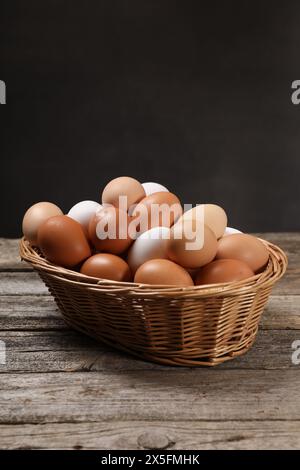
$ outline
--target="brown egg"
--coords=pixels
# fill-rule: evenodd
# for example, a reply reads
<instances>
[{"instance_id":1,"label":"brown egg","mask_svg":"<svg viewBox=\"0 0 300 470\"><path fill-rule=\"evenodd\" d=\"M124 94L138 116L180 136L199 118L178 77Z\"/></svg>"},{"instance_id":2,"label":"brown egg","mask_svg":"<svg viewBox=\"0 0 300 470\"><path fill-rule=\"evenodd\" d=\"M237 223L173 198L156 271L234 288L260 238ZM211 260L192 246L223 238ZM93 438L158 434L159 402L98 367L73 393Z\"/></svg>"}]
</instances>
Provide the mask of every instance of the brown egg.
<instances>
[{"instance_id":1,"label":"brown egg","mask_svg":"<svg viewBox=\"0 0 300 470\"><path fill-rule=\"evenodd\" d=\"M188 220L183 223L185 224L179 223L174 225L171 229L171 235L167 249L167 254L170 259L175 262L186 268L198 268L212 261L216 255L217 249L217 240L214 234L210 228L201 224L198 228L195 220Z\"/></svg>"},{"instance_id":2,"label":"brown egg","mask_svg":"<svg viewBox=\"0 0 300 470\"><path fill-rule=\"evenodd\" d=\"M224 283L243 280L252 277L254 273L247 264L242 261L233 259L219 259L221 260L216 260L201 268L197 274L195 278L195 285L204 285L209 284Z\"/></svg>"},{"instance_id":3,"label":"brown egg","mask_svg":"<svg viewBox=\"0 0 300 470\"><path fill-rule=\"evenodd\" d=\"M183 214L179 221L195 219L199 219L212 230L217 238L218 239L223 236L227 225L227 216L223 208L217 205L213 204L201 204L194 207Z\"/></svg>"},{"instance_id":4,"label":"brown egg","mask_svg":"<svg viewBox=\"0 0 300 470\"><path fill-rule=\"evenodd\" d=\"M106 253L101 253L92 256L85 261L80 270L81 273L92 277L117 281L122 281L126 282L131 280L131 273L128 264L121 258L115 255Z\"/></svg>"},{"instance_id":5,"label":"brown egg","mask_svg":"<svg viewBox=\"0 0 300 470\"><path fill-rule=\"evenodd\" d=\"M102 204L110 204L116 207L121 209L126 210L133 204L138 202L145 197L145 192L143 187L140 182L133 178L129 177L118 177L109 182L104 189L102 195ZM119 197L122 196L127 196L127 202L124 207L121 207Z\"/></svg>"},{"instance_id":6,"label":"brown egg","mask_svg":"<svg viewBox=\"0 0 300 470\"><path fill-rule=\"evenodd\" d=\"M112 206L109 206L97 211L95 215L91 219L89 225L89 237L93 245L97 250L115 254L120 254L126 251L133 241L133 240L128 233L128 227L131 220L127 213Z\"/></svg>"},{"instance_id":7,"label":"brown egg","mask_svg":"<svg viewBox=\"0 0 300 470\"><path fill-rule=\"evenodd\" d=\"M52 262L60 266L70 268L75 266L90 256L91 256L91 252L90 247L83 230L82 226L76 221L65 215L53 216L47 220L39 227L38 234L38 245L47 259Z\"/></svg>"},{"instance_id":8,"label":"brown egg","mask_svg":"<svg viewBox=\"0 0 300 470\"><path fill-rule=\"evenodd\" d=\"M177 196L172 193L163 191L164 192L157 192L150 195L141 200L136 206L129 209L130 214L136 221L137 230L142 233L152 228L160 226L171 227L174 223L182 214L182 207Z\"/></svg>"},{"instance_id":9,"label":"brown egg","mask_svg":"<svg viewBox=\"0 0 300 470\"><path fill-rule=\"evenodd\" d=\"M163 259L157 259L153 260L150 260L141 265L136 272L133 282L145 284L168 285L181 286L181 287L194 285L192 278L186 270L177 264L171 261Z\"/></svg>"},{"instance_id":10,"label":"brown egg","mask_svg":"<svg viewBox=\"0 0 300 470\"><path fill-rule=\"evenodd\" d=\"M59 215L63 215L63 213L59 207L52 203L48 202L39 202L30 207L26 212L23 219L22 229L25 237L30 243L31 245L36 246L38 245L37 234L39 228L41 224L51 217Z\"/></svg>"},{"instance_id":11,"label":"brown egg","mask_svg":"<svg viewBox=\"0 0 300 470\"><path fill-rule=\"evenodd\" d=\"M217 239L223 236L227 225L227 216L223 208L217 205L213 204L204 204L204 222L214 233Z\"/></svg>"},{"instance_id":12,"label":"brown egg","mask_svg":"<svg viewBox=\"0 0 300 470\"><path fill-rule=\"evenodd\" d=\"M216 259L236 259L245 262L255 273L265 266L269 258L269 254L267 249L259 239L251 235L245 234L232 234L219 239Z\"/></svg>"}]
</instances>

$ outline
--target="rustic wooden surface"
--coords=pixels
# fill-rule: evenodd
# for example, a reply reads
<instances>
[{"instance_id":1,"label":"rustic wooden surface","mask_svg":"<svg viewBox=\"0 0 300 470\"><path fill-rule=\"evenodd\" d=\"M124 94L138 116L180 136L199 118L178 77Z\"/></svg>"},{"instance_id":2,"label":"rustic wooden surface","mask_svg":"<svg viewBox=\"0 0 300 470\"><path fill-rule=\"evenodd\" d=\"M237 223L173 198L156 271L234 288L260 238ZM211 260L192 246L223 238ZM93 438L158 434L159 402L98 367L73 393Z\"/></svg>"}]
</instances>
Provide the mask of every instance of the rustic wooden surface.
<instances>
[{"instance_id":1,"label":"rustic wooden surface","mask_svg":"<svg viewBox=\"0 0 300 470\"><path fill-rule=\"evenodd\" d=\"M300 338L300 233L266 234L260 236L280 245L289 255L289 268L285 277L275 288L264 314L256 343L246 355L212 369L197 369L165 367L137 360L98 343L67 328L46 289L29 266L19 261L17 241L0 239L0 340L5 341L7 358L5 365L0 365L0 448L151 449L294 449L300 447L300 366L292 363L292 343Z\"/></svg>"}]
</instances>

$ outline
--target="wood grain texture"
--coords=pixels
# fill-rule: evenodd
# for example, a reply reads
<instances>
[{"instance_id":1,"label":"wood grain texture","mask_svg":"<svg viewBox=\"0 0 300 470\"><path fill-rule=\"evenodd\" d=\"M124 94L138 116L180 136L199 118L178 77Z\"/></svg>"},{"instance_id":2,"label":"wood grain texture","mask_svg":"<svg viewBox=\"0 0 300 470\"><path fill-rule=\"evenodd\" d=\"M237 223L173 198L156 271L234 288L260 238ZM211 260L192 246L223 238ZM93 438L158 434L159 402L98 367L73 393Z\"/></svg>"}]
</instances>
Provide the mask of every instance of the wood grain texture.
<instances>
[{"instance_id":1,"label":"wood grain texture","mask_svg":"<svg viewBox=\"0 0 300 470\"><path fill-rule=\"evenodd\" d=\"M7 362L0 365L0 448L87 448L110 449L253 449L300 448L300 366L292 363L292 342L300 339L300 233L287 234L260 234L264 238L281 246L289 255L289 267L286 275L275 288L263 315L259 334L253 347L246 355L212 369L182 369L161 366L135 359L70 330L63 321L53 300L37 275L18 259L17 240L0 240L0 340L5 341Z\"/></svg>"},{"instance_id":2,"label":"wood grain texture","mask_svg":"<svg viewBox=\"0 0 300 470\"><path fill-rule=\"evenodd\" d=\"M3 296L0 296L0 331L15 330L21 331L32 330L43 330L66 329L66 325L57 307L53 298L49 295L7 295Z\"/></svg>"},{"instance_id":3,"label":"wood grain texture","mask_svg":"<svg viewBox=\"0 0 300 470\"><path fill-rule=\"evenodd\" d=\"M41 281L37 273L35 272L0 272L0 295L32 295L49 295L48 289L46 287Z\"/></svg>"},{"instance_id":4,"label":"wood grain texture","mask_svg":"<svg viewBox=\"0 0 300 470\"><path fill-rule=\"evenodd\" d=\"M249 370L190 369L156 370L138 371L82 372L4 374L0 375L1 394L0 399L0 424L19 423L83 422L117 420L157 420L161 421L227 420L300 420L300 396L299 391L300 367L291 370Z\"/></svg>"},{"instance_id":5,"label":"wood grain texture","mask_svg":"<svg viewBox=\"0 0 300 470\"><path fill-rule=\"evenodd\" d=\"M8 425L0 425L1 447L5 449L62 449L90 449L113 450L124 449L133 450L138 449L143 450L154 449L183 450L196 449L200 450L221 449L229 450L260 449L277 449L282 448L294 450L299 449L300 443L300 421L294 421L176 421L109 421L85 423L73 423L71 429L69 423L59 423Z\"/></svg>"},{"instance_id":6,"label":"wood grain texture","mask_svg":"<svg viewBox=\"0 0 300 470\"><path fill-rule=\"evenodd\" d=\"M29 265L25 263L20 260L18 244L20 239L10 239L0 238L0 270L33 270Z\"/></svg>"},{"instance_id":7,"label":"wood grain texture","mask_svg":"<svg viewBox=\"0 0 300 470\"><path fill-rule=\"evenodd\" d=\"M261 329L300 329L300 295L271 295L263 314L261 320Z\"/></svg>"}]
</instances>

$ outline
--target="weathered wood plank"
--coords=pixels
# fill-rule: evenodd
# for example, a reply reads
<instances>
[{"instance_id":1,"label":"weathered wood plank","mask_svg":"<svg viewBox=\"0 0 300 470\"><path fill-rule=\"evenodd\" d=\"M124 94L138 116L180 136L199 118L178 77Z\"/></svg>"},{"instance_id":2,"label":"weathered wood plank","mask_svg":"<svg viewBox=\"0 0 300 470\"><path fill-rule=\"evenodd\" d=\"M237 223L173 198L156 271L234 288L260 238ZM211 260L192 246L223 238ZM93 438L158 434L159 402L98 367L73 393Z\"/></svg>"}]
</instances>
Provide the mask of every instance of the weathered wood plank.
<instances>
[{"instance_id":1,"label":"weathered wood plank","mask_svg":"<svg viewBox=\"0 0 300 470\"><path fill-rule=\"evenodd\" d=\"M55 423L15 425L0 425L1 449L74 449L129 450L168 449L203 450L214 449L235 450L290 449L300 449L300 421L223 421L167 422L135 421L125 422L119 421L113 422L76 423Z\"/></svg>"},{"instance_id":2,"label":"weathered wood plank","mask_svg":"<svg viewBox=\"0 0 300 470\"><path fill-rule=\"evenodd\" d=\"M28 330L40 330L67 329L66 325L56 305L54 300L51 296L43 295L19 295L8 295L0 297L0 331L13 330L27 331Z\"/></svg>"},{"instance_id":3,"label":"weathered wood plank","mask_svg":"<svg viewBox=\"0 0 300 470\"><path fill-rule=\"evenodd\" d=\"M11 330L39 330L66 329L66 325L63 320L54 300L51 296L29 295L8 295L0 297L0 331ZM300 295L274 296L272 295L262 317L260 329L300 329Z\"/></svg>"},{"instance_id":4,"label":"weathered wood plank","mask_svg":"<svg viewBox=\"0 0 300 470\"><path fill-rule=\"evenodd\" d=\"M32 268L26 263L21 261L19 254L19 239L10 239L0 238L0 271L5 270L31 270Z\"/></svg>"},{"instance_id":5,"label":"weathered wood plank","mask_svg":"<svg viewBox=\"0 0 300 470\"><path fill-rule=\"evenodd\" d=\"M48 289L46 287L39 277L37 273L33 272L0 272L0 295L33 295L31 294L40 295L49 295Z\"/></svg>"},{"instance_id":6,"label":"weathered wood plank","mask_svg":"<svg viewBox=\"0 0 300 470\"><path fill-rule=\"evenodd\" d=\"M274 286L272 292L275 295L295 295L300 294L300 269L298 268L293 269L289 268L283 278L280 279Z\"/></svg>"},{"instance_id":7,"label":"weathered wood plank","mask_svg":"<svg viewBox=\"0 0 300 470\"><path fill-rule=\"evenodd\" d=\"M0 332L0 339L6 343L6 364L0 364L0 373L29 372L35 373L39 372L76 371L112 371L117 370L121 371L138 370L166 370L166 367L143 361L124 353L97 342L85 336L72 331L60 331L38 332L16 332L10 331ZM218 370L227 369L293 369L297 368L292 361L292 355L294 351L291 344L296 340L300 340L300 333L296 330L266 330L259 332L256 342L249 352L242 356L218 366ZM173 366L167 369L173 370Z\"/></svg>"},{"instance_id":8,"label":"weathered wood plank","mask_svg":"<svg viewBox=\"0 0 300 470\"><path fill-rule=\"evenodd\" d=\"M106 420L157 420L161 421L234 420L300 420L300 366L290 370L264 371L232 370L208 369L185 370L177 369L165 371L150 370L141 372L135 371L100 373L1 374L0 379L1 392L0 399L0 424L26 423L83 422Z\"/></svg>"},{"instance_id":9,"label":"weathered wood plank","mask_svg":"<svg viewBox=\"0 0 300 470\"><path fill-rule=\"evenodd\" d=\"M271 295L267 305L262 316L261 320L260 329L300 329L300 295Z\"/></svg>"}]
</instances>

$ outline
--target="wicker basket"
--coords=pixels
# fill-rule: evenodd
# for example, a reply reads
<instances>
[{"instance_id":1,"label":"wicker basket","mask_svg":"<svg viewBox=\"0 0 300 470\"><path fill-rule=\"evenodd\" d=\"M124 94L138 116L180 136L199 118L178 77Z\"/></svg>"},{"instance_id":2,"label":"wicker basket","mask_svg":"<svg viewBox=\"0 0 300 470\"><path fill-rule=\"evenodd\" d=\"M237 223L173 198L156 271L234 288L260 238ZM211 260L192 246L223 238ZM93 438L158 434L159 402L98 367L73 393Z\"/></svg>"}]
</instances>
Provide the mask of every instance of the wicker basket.
<instances>
[{"instance_id":1,"label":"wicker basket","mask_svg":"<svg viewBox=\"0 0 300 470\"><path fill-rule=\"evenodd\" d=\"M20 243L21 258L30 263L44 281L55 300L66 322L72 327L100 341L144 359L167 365L188 366L214 366L244 353L251 347L257 334L259 321L273 285L285 272L287 265L287 257L279 247L262 240L270 254L268 265L262 273L244 281L208 286L181 288L169 286L152 286L133 283L123 283L92 278L73 271L56 266L45 260L39 252L22 239Z\"/></svg>"}]
</instances>

